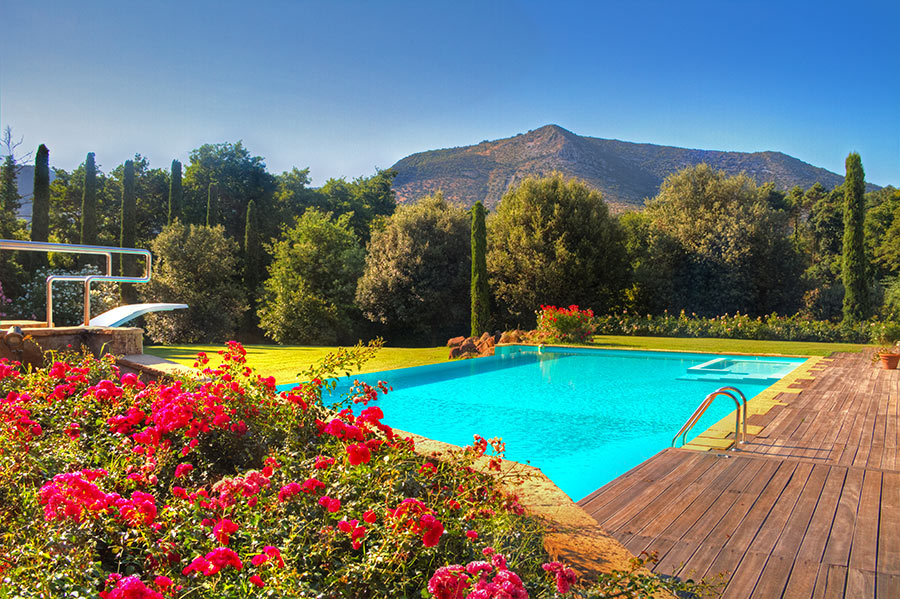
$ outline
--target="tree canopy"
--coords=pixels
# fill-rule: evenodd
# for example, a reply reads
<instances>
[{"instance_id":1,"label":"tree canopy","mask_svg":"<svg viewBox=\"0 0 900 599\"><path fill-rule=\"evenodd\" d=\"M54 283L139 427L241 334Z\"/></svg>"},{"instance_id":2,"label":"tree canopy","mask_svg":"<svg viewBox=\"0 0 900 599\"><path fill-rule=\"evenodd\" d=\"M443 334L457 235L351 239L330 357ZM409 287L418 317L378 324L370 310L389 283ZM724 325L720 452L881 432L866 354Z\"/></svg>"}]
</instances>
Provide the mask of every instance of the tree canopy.
<instances>
[{"instance_id":1,"label":"tree canopy","mask_svg":"<svg viewBox=\"0 0 900 599\"><path fill-rule=\"evenodd\" d=\"M506 324L530 327L535 324L535 311L543 304L567 305L576 304L602 313L620 304L628 273L622 229L611 216L599 192L579 180L567 179L558 173L544 178L529 177L503 195L494 215L488 221L488 271L501 318Z\"/></svg>"}]
</instances>

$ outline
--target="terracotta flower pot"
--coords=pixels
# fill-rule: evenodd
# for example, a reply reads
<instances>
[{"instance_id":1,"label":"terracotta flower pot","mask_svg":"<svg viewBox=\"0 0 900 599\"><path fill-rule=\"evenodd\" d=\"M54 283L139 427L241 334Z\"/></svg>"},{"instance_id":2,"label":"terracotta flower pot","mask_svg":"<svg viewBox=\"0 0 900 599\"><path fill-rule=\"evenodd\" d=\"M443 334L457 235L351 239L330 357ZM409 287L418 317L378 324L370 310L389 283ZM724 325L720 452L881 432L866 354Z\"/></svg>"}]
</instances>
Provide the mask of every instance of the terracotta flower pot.
<instances>
[{"instance_id":1,"label":"terracotta flower pot","mask_svg":"<svg viewBox=\"0 0 900 599\"><path fill-rule=\"evenodd\" d=\"M879 354L882 365L884 369L896 369L898 366L898 362L900 362L900 354L884 353Z\"/></svg>"}]
</instances>

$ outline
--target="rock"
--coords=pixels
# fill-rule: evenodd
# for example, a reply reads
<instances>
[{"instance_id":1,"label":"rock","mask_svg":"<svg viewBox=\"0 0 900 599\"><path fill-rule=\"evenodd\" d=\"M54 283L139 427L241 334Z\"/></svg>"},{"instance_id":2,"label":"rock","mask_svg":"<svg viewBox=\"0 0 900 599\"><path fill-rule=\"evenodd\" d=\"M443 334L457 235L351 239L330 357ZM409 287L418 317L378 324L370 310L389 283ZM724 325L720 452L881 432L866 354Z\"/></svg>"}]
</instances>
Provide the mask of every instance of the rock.
<instances>
[{"instance_id":1,"label":"rock","mask_svg":"<svg viewBox=\"0 0 900 599\"><path fill-rule=\"evenodd\" d=\"M450 338L447 342L447 347L457 347L463 343L467 338L461 336Z\"/></svg>"},{"instance_id":2,"label":"rock","mask_svg":"<svg viewBox=\"0 0 900 599\"><path fill-rule=\"evenodd\" d=\"M458 348L459 354L457 355L462 355L468 353L473 353L477 354L478 350L474 342L469 338L464 341Z\"/></svg>"},{"instance_id":3,"label":"rock","mask_svg":"<svg viewBox=\"0 0 900 599\"><path fill-rule=\"evenodd\" d=\"M493 355L493 348L495 344L493 336L486 333L477 341L476 345L479 355L483 356L488 355Z\"/></svg>"},{"instance_id":4,"label":"rock","mask_svg":"<svg viewBox=\"0 0 900 599\"><path fill-rule=\"evenodd\" d=\"M502 331L496 331L493 336L494 341L495 345L499 343L502 335Z\"/></svg>"},{"instance_id":5,"label":"rock","mask_svg":"<svg viewBox=\"0 0 900 599\"><path fill-rule=\"evenodd\" d=\"M514 330L512 331L507 331L502 333L500 337L499 343L509 344L510 343L522 343L522 331L518 330Z\"/></svg>"}]
</instances>

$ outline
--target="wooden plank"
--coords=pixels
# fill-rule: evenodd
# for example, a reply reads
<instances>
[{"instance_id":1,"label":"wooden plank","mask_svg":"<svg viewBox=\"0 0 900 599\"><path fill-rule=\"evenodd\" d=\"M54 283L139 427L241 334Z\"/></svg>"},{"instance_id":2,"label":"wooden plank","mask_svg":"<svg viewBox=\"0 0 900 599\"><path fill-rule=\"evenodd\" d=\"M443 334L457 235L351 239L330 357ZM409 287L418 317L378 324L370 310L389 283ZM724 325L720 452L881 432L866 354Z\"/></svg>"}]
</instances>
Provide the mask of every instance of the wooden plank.
<instances>
[{"instance_id":1,"label":"wooden plank","mask_svg":"<svg viewBox=\"0 0 900 599\"><path fill-rule=\"evenodd\" d=\"M896 575L879 572L876 576L876 599L895 599L900 597L900 575Z\"/></svg>"},{"instance_id":2,"label":"wooden plank","mask_svg":"<svg viewBox=\"0 0 900 599\"><path fill-rule=\"evenodd\" d=\"M823 493L831 467L818 464L814 466L806 485L803 489L778 541L772 551L773 555L793 559L797 554Z\"/></svg>"},{"instance_id":3,"label":"wooden plank","mask_svg":"<svg viewBox=\"0 0 900 599\"><path fill-rule=\"evenodd\" d=\"M882 483L882 494L880 510L880 525L878 537L878 550L877 559L878 571L894 575L900 575L900 473L894 472L884 472Z\"/></svg>"},{"instance_id":4,"label":"wooden plank","mask_svg":"<svg viewBox=\"0 0 900 599\"><path fill-rule=\"evenodd\" d=\"M771 509L784 489L789 483L798 465L797 462L783 461L775 474L763 490L752 507L731 536L725 546L729 549L736 549L742 551L746 551Z\"/></svg>"},{"instance_id":5,"label":"wooden plank","mask_svg":"<svg viewBox=\"0 0 900 599\"><path fill-rule=\"evenodd\" d=\"M878 541L881 495L882 477L881 472L869 470L865 471L859 504L856 516L856 524L853 534L849 565L851 570L856 569L874 571L876 567L877 545Z\"/></svg>"},{"instance_id":6,"label":"wooden plank","mask_svg":"<svg viewBox=\"0 0 900 599\"><path fill-rule=\"evenodd\" d=\"M789 482L775 502L750 545L747 551L770 554L778 540L801 494L807 483L813 468L812 464L799 462Z\"/></svg>"},{"instance_id":7,"label":"wooden plank","mask_svg":"<svg viewBox=\"0 0 900 599\"><path fill-rule=\"evenodd\" d=\"M818 571L820 563L816 561L797 559L793 564L790 574L782 595L783 599L808 599L813 596Z\"/></svg>"},{"instance_id":8,"label":"wooden plank","mask_svg":"<svg viewBox=\"0 0 900 599\"><path fill-rule=\"evenodd\" d=\"M745 599L750 597L760 577L768 557L765 553L750 552L744 554L722 595L722 599Z\"/></svg>"},{"instance_id":9,"label":"wooden plank","mask_svg":"<svg viewBox=\"0 0 900 599\"><path fill-rule=\"evenodd\" d=\"M735 463L723 463L717 477L701 488L700 478L695 485L686 489L681 495L666 508L669 515L665 518L657 518L642 529L639 534L656 535L680 539L689 528L713 505L720 502L723 493L736 478L743 475L744 470L755 460L740 458L718 458L722 461L732 459ZM713 473L712 468L706 473ZM668 521L668 526L662 527Z\"/></svg>"},{"instance_id":10,"label":"wooden plank","mask_svg":"<svg viewBox=\"0 0 900 599\"><path fill-rule=\"evenodd\" d=\"M827 570L826 585L824 591L823 599L844 599L845 593L847 574L847 567L839 565L827 564Z\"/></svg>"},{"instance_id":11,"label":"wooden plank","mask_svg":"<svg viewBox=\"0 0 900 599\"><path fill-rule=\"evenodd\" d=\"M767 560L751 596L752 599L769 599L781 597L791 573L793 564L793 558L784 558L772 555Z\"/></svg>"},{"instance_id":12,"label":"wooden plank","mask_svg":"<svg viewBox=\"0 0 900 599\"><path fill-rule=\"evenodd\" d=\"M851 567L848 570L844 597L847 599L875 599L876 595L876 576L874 571L869 571Z\"/></svg>"},{"instance_id":13,"label":"wooden plank","mask_svg":"<svg viewBox=\"0 0 900 599\"><path fill-rule=\"evenodd\" d=\"M864 471L859 469L849 469L846 476L843 487L822 560L824 563L847 566L849 559L850 550L863 479Z\"/></svg>"}]
</instances>

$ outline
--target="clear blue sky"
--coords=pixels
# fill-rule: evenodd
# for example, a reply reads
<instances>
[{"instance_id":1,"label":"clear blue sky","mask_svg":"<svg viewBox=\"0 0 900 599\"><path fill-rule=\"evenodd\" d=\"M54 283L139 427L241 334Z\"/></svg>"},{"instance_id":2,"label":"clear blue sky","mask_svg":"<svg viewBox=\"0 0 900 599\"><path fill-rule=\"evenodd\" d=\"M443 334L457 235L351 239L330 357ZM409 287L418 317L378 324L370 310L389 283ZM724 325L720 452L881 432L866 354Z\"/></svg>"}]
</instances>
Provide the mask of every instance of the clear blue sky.
<instances>
[{"instance_id":1,"label":"clear blue sky","mask_svg":"<svg viewBox=\"0 0 900 599\"><path fill-rule=\"evenodd\" d=\"M73 169L93 150L103 170L110 170L138 151L162 168L204 143L242 140L252 153L265 157L270 173L307 165L317 186L330 177L368 175L413 152L507 137L553 122L582 135L696 148L747 151L776 150L842 174L847 152L859 151L869 182L900 185L900 2L894 0L847 2L639 0L604 2L443 1L155 1L0 1L0 127L10 126L30 150L46 142L54 166Z\"/></svg>"}]
</instances>

